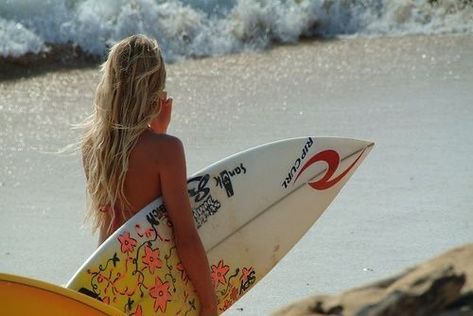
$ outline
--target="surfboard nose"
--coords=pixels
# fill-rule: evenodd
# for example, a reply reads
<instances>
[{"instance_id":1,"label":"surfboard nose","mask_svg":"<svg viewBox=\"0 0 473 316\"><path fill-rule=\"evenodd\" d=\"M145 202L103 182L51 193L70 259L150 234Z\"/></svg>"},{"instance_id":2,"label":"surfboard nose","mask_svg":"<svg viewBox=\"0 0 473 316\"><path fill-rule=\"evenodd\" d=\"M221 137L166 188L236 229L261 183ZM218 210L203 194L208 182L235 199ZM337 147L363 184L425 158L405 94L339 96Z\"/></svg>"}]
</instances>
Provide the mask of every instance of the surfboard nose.
<instances>
[{"instance_id":1,"label":"surfboard nose","mask_svg":"<svg viewBox=\"0 0 473 316\"><path fill-rule=\"evenodd\" d=\"M323 148L332 149L340 153L342 157L345 156L341 153L349 153L353 154L360 151L364 150L368 153L375 145L375 142L368 140L352 138L344 138L332 136L324 136L322 137L311 137L316 141L318 148Z\"/></svg>"},{"instance_id":2,"label":"surfboard nose","mask_svg":"<svg viewBox=\"0 0 473 316\"><path fill-rule=\"evenodd\" d=\"M374 143L370 141L348 138L320 137L315 140L315 150L311 150L301 162L295 170L294 179L292 183L299 185L307 184L314 189L318 191L322 191L330 189L335 189L342 186L356 169L373 147Z\"/></svg>"}]
</instances>

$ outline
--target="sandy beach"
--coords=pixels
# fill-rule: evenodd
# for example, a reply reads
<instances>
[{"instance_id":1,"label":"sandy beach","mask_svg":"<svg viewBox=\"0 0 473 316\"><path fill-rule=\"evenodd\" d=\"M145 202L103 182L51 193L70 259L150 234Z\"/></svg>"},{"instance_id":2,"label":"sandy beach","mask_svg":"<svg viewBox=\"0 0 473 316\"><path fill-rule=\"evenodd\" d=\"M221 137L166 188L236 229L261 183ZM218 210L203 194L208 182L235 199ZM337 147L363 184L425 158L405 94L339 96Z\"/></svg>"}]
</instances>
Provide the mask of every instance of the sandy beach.
<instances>
[{"instance_id":1,"label":"sandy beach","mask_svg":"<svg viewBox=\"0 0 473 316\"><path fill-rule=\"evenodd\" d=\"M473 35L431 35L310 41L269 50L180 62L169 66L168 92L175 98L174 117L169 131L182 139L186 148L189 174L231 154L250 147L278 139L305 135L354 137L376 142L376 147L329 208L301 241L266 278L224 315L266 315L276 308L299 298L316 293L332 293L398 272L447 249L473 240L473 88ZM95 86L99 78L98 69L92 68L47 72L24 78L0 82L0 271L32 277L62 285L96 248L96 239L82 223L85 203L84 179L78 154L54 154L62 148L79 140L80 131L71 126L80 122L91 111Z\"/></svg>"}]
</instances>

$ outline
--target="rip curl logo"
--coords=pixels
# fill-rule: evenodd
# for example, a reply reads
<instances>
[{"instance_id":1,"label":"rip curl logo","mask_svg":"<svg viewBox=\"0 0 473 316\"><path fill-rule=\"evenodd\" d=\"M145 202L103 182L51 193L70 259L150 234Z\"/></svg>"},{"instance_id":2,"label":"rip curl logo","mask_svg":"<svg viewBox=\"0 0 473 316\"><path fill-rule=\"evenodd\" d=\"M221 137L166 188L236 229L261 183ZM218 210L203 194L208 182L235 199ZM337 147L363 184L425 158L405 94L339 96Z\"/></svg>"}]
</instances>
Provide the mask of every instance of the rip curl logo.
<instances>
[{"instance_id":1,"label":"rip curl logo","mask_svg":"<svg viewBox=\"0 0 473 316\"><path fill-rule=\"evenodd\" d=\"M327 163L328 167L324 176L319 180L312 182L307 183L312 187L317 190L325 190L330 188L337 184L341 180L349 173L358 161L362 156L365 150L363 150L352 164L345 170L335 178L331 179L334 174L337 170L340 164L340 156L336 151L332 150L326 150L318 153L308 160L305 164L300 170L298 174L295 178L294 183L295 183L301 174L309 167L314 164L318 162L323 162Z\"/></svg>"},{"instance_id":2,"label":"rip curl logo","mask_svg":"<svg viewBox=\"0 0 473 316\"><path fill-rule=\"evenodd\" d=\"M286 189L287 189L292 180L299 169L302 163L305 159L310 149L314 143L313 139L310 136L307 141L304 145L298 158L293 162L292 166L284 180L281 185Z\"/></svg>"}]
</instances>

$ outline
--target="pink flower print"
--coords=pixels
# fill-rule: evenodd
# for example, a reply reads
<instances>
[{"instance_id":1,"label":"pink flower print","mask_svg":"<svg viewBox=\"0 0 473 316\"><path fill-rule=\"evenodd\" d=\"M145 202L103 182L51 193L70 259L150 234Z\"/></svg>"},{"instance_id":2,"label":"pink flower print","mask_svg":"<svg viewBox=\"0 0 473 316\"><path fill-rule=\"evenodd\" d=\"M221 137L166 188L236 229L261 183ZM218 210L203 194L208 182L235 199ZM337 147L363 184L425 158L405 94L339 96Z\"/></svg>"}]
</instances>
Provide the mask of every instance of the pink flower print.
<instances>
[{"instance_id":1,"label":"pink flower print","mask_svg":"<svg viewBox=\"0 0 473 316\"><path fill-rule=\"evenodd\" d=\"M168 282L164 282L163 284L162 280L158 277L156 277L154 287L151 288L149 292L150 296L154 298L155 299L154 306L155 313L159 310L164 313L166 312L167 303L170 301L171 294L169 291L169 284Z\"/></svg>"},{"instance_id":2,"label":"pink flower print","mask_svg":"<svg viewBox=\"0 0 473 316\"><path fill-rule=\"evenodd\" d=\"M211 267L211 278L214 285L215 286L219 285L217 284L219 283L224 284L227 282L226 278L226 274L229 272L230 268L228 265L224 265L223 260L220 260L217 266L213 265Z\"/></svg>"},{"instance_id":3,"label":"pink flower print","mask_svg":"<svg viewBox=\"0 0 473 316\"><path fill-rule=\"evenodd\" d=\"M182 281L186 283L186 285L189 279L187 275L184 267L182 263L180 261L180 263L176 265L177 270L180 271L181 275L181 277Z\"/></svg>"},{"instance_id":4,"label":"pink flower print","mask_svg":"<svg viewBox=\"0 0 473 316\"><path fill-rule=\"evenodd\" d=\"M162 262L159 258L159 249L154 249L154 250L150 247L149 246L145 246L145 254L142 258L142 260L143 264L147 266L151 274L154 274L155 269L158 268L158 269L162 267Z\"/></svg>"},{"instance_id":5,"label":"pink flower print","mask_svg":"<svg viewBox=\"0 0 473 316\"><path fill-rule=\"evenodd\" d=\"M143 316L142 308L141 305L138 305L134 313L130 314L133 316Z\"/></svg>"},{"instance_id":6,"label":"pink flower print","mask_svg":"<svg viewBox=\"0 0 473 316\"><path fill-rule=\"evenodd\" d=\"M118 239L121 245L121 252L126 254L127 253L133 252L134 249L136 245L137 241L131 237L129 232L126 232L124 233L118 237Z\"/></svg>"},{"instance_id":7,"label":"pink flower print","mask_svg":"<svg viewBox=\"0 0 473 316\"><path fill-rule=\"evenodd\" d=\"M233 288L231 293L230 296L231 300L236 301L238 297L238 290L237 288Z\"/></svg>"},{"instance_id":8,"label":"pink flower print","mask_svg":"<svg viewBox=\"0 0 473 316\"><path fill-rule=\"evenodd\" d=\"M150 239L153 235L153 233L155 233L154 229L150 228L143 228L138 224L135 225L135 230L139 237L141 238L145 236Z\"/></svg>"},{"instance_id":9,"label":"pink flower print","mask_svg":"<svg viewBox=\"0 0 473 316\"><path fill-rule=\"evenodd\" d=\"M246 281L253 270L253 268L251 267L247 268L243 268L242 271L242 275L240 279L244 282L246 282Z\"/></svg>"},{"instance_id":10,"label":"pink flower print","mask_svg":"<svg viewBox=\"0 0 473 316\"><path fill-rule=\"evenodd\" d=\"M220 309L223 311L227 310L232 304L233 303L229 300L225 300L224 303L223 307Z\"/></svg>"},{"instance_id":11,"label":"pink flower print","mask_svg":"<svg viewBox=\"0 0 473 316\"><path fill-rule=\"evenodd\" d=\"M145 235L147 238L151 238L152 237L154 232L156 232L151 228L150 228L145 231Z\"/></svg>"}]
</instances>

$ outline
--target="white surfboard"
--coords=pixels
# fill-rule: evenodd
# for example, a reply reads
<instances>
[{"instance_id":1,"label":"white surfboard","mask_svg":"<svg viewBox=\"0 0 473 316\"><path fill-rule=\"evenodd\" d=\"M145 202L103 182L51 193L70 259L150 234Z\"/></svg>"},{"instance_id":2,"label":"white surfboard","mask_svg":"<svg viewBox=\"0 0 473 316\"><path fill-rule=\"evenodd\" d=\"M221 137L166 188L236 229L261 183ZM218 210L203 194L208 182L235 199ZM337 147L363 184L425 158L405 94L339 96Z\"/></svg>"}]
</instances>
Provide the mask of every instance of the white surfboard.
<instances>
[{"instance_id":1,"label":"white surfboard","mask_svg":"<svg viewBox=\"0 0 473 316\"><path fill-rule=\"evenodd\" d=\"M212 277L219 302L219 312L226 310L267 274L296 243L313 224L328 206L374 145L370 142L351 139L323 137L305 137L280 141L260 146L231 156L208 167L192 176L188 181L188 190L197 227L209 259ZM172 233L172 225L168 220L162 200L158 198L134 216L103 243L82 266L68 283L67 287L89 295L109 304L130 315L197 315L199 308L198 300L177 255Z\"/></svg>"}]
</instances>

